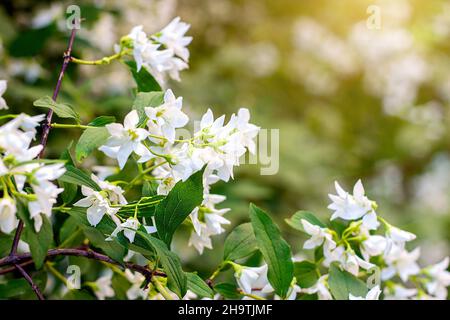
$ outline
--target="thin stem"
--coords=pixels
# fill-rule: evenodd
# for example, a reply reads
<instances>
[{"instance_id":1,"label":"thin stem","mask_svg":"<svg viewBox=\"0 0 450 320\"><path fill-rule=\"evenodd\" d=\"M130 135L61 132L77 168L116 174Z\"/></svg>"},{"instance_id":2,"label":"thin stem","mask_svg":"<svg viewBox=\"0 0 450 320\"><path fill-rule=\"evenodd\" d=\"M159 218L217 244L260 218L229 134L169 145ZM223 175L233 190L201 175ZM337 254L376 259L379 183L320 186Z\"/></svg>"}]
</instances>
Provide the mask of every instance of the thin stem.
<instances>
[{"instance_id":1,"label":"thin stem","mask_svg":"<svg viewBox=\"0 0 450 320\"><path fill-rule=\"evenodd\" d=\"M94 128L94 126L85 125L77 124L66 124L52 123L51 126L51 128L76 128L83 129Z\"/></svg>"},{"instance_id":2,"label":"thin stem","mask_svg":"<svg viewBox=\"0 0 450 320\"><path fill-rule=\"evenodd\" d=\"M125 191L127 191L132 188L135 183L142 177L146 174L150 172L158 167L163 165L168 162L165 161L150 167L144 170L140 173L133 179L129 182L129 184L125 187Z\"/></svg>"},{"instance_id":3,"label":"thin stem","mask_svg":"<svg viewBox=\"0 0 450 320\"><path fill-rule=\"evenodd\" d=\"M77 29L73 27L70 37L68 47L64 55L64 59L55 88L53 94L52 99L56 102L61 86L63 77L68 66L71 60L71 54L74 41ZM50 126L53 114L53 110L49 108L45 121L43 125L43 130L41 140L41 144L43 147L41 152L38 157L39 159L43 156L47 142L49 133L52 126Z\"/></svg>"},{"instance_id":4,"label":"thin stem","mask_svg":"<svg viewBox=\"0 0 450 320\"><path fill-rule=\"evenodd\" d=\"M244 296L257 300L266 300L265 298L252 294L245 293L241 291L240 290L240 294L242 294Z\"/></svg>"},{"instance_id":5,"label":"thin stem","mask_svg":"<svg viewBox=\"0 0 450 320\"><path fill-rule=\"evenodd\" d=\"M173 300L173 298L162 285L157 278L158 277L153 277L151 280L152 282L155 286L159 293L167 300Z\"/></svg>"},{"instance_id":6,"label":"thin stem","mask_svg":"<svg viewBox=\"0 0 450 320\"><path fill-rule=\"evenodd\" d=\"M66 287L68 287L68 282L66 278L55 268L53 267L53 263L51 262L46 262L46 268L58 279L62 282L63 282Z\"/></svg>"},{"instance_id":7,"label":"thin stem","mask_svg":"<svg viewBox=\"0 0 450 320\"><path fill-rule=\"evenodd\" d=\"M15 264L16 269L18 270L25 279L30 285L32 289L35 293L39 300L45 300L45 299L42 293L39 288L33 281L29 274L18 264Z\"/></svg>"},{"instance_id":8,"label":"thin stem","mask_svg":"<svg viewBox=\"0 0 450 320\"><path fill-rule=\"evenodd\" d=\"M75 237L78 237L82 231L81 229L78 229L73 233L57 247L59 248L63 248L73 240L77 238Z\"/></svg>"},{"instance_id":9,"label":"thin stem","mask_svg":"<svg viewBox=\"0 0 450 320\"><path fill-rule=\"evenodd\" d=\"M4 115L0 116L0 120L7 119L15 118L19 115L17 114L6 114L8 115Z\"/></svg>"},{"instance_id":10,"label":"thin stem","mask_svg":"<svg viewBox=\"0 0 450 320\"><path fill-rule=\"evenodd\" d=\"M96 60L86 60L80 59L73 57L70 58L70 61L77 64L88 65L104 65L109 64L114 60L119 59L123 56L131 52L130 50L124 50L120 52L110 56L104 57L100 59Z\"/></svg>"}]
</instances>

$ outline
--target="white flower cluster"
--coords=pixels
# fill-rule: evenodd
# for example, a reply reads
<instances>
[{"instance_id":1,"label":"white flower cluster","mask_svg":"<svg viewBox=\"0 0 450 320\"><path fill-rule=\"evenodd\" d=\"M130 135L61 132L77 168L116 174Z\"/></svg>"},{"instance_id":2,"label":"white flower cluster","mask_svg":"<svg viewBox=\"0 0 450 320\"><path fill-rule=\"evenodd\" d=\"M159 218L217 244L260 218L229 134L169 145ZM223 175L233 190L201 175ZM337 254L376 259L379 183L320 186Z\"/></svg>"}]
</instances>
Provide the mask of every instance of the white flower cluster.
<instances>
[{"instance_id":1,"label":"white flower cluster","mask_svg":"<svg viewBox=\"0 0 450 320\"><path fill-rule=\"evenodd\" d=\"M312 237L304 243L304 249L322 248L323 256L322 265L328 268L332 262L336 262L345 270L356 276L360 276L360 270L370 270L375 267L381 267L381 279L385 284L384 292L385 298L392 299L447 299L447 288L450 284L450 274L447 270L449 263L448 257L438 264L421 269L417 262L421 250L417 248L410 253L405 247L405 243L416 239L415 235L391 225L375 214L376 204L366 197L361 181L359 181L354 186L353 195L346 192L336 182L336 190L338 195L330 195L332 202L328 208L334 211L331 220L338 218L352 221L340 235L334 230L313 224L305 219L301 220L305 232ZM327 286L327 275L323 275L319 280L316 285L310 288L302 288L301 291L307 293L317 293L320 299L331 299ZM367 299L379 296L379 289L369 293ZM382 224L384 228L384 235L374 234ZM405 286L412 283L418 287L411 289ZM403 284L395 283L396 276Z\"/></svg>"},{"instance_id":2,"label":"white flower cluster","mask_svg":"<svg viewBox=\"0 0 450 320\"><path fill-rule=\"evenodd\" d=\"M46 115L40 115L31 117L25 114L19 114L12 120L0 127L0 178L3 188L3 197L0 201L0 230L5 233L9 233L15 229L18 223L16 198L22 198L27 201L30 216L34 221L34 229L39 232L43 222L41 214L51 217L53 205L57 202L57 197L63 190L51 182L64 174L65 170L63 163L46 164L42 162L33 161L42 150L42 145L30 146L36 135L36 128Z\"/></svg>"},{"instance_id":3,"label":"white flower cluster","mask_svg":"<svg viewBox=\"0 0 450 320\"><path fill-rule=\"evenodd\" d=\"M135 109L125 116L124 124L113 123L106 126L110 136L105 145L98 148L108 156L118 160L119 167L123 168L132 153L136 155L139 163L153 162L154 166L153 175L158 183L157 193L165 196L178 181L187 179L194 173L205 167L203 179L204 191L204 199L202 205L194 210L191 215L194 230L189 241L201 254L203 249L212 247L210 236L224 232L222 225L230 223L222 216L230 209L216 209L215 206L225 200L225 196L210 194L210 185L220 180L227 181L233 176L233 168L239 165L239 159L246 151L255 152L255 140L260 128L250 123L250 115L248 109L240 109L237 114L233 114L228 123L224 125L225 115L215 119L210 109L203 115L199 127L191 139L176 140L176 129L186 126L189 120L188 116L182 111L182 97L176 98L170 89L165 92L163 105L155 107L145 107L147 121L144 126L139 126L139 116ZM115 214L114 210L104 206L100 209L90 209L91 213L95 210L100 220L104 213ZM86 189L83 193L93 199L102 195ZM86 207L89 203L83 200L82 205Z\"/></svg>"},{"instance_id":4,"label":"white flower cluster","mask_svg":"<svg viewBox=\"0 0 450 320\"><path fill-rule=\"evenodd\" d=\"M163 83L167 75L173 79L179 81L179 72L188 68L189 51L186 47L192 41L192 37L184 36L190 27L187 23L181 22L178 16L159 32L149 37L143 30L143 26L136 26L131 31L121 42L131 41L131 46L133 50L133 54L138 71L143 67L149 71L155 78L158 82ZM123 46L116 46L116 51L120 52L123 48Z\"/></svg>"}]
</instances>

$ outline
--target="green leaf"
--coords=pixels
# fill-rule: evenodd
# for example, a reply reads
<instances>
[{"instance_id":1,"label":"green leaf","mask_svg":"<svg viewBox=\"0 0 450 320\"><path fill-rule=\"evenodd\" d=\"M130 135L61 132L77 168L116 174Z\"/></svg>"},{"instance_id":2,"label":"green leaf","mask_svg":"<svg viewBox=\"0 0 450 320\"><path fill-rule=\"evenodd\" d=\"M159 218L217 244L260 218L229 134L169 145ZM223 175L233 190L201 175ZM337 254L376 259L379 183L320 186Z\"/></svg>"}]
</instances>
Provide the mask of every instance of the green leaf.
<instances>
[{"instance_id":1,"label":"green leaf","mask_svg":"<svg viewBox=\"0 0 450 320\"><path fill-rule=\"evenodd\" d=\"M297 284L302 288L308 288L314 285L317 281L319 277L317 271L317 269L316 264L308 261L302 261L300 262L294 262L294 276L295 276L297 280Z\"/></svg>"},{"instance_id":2,"label":"green leaf","mask_svg":"<svg viewBox=\"0 0 450 320\"><path fill-rule=\"evenodd\" d=\"M242 298L242 294L239 293L236 285L231 283L219 283L214 286L214 290L226 299L237 300Z\"/></svg>"},{"instance_id":3,"label":"green leaf","mask_svg":"<svg viewBox=\"0 0 450 320\"><path fill-rule=\"evenodd\" d=\"M144 124L146 121L147 117L145 113L145 107L157 107L164 103L164 93L160 91L154 92L139 92L136 97L133 103L132 109L137 111L139 116L140 122L139 120L138 126Z\"/></svg>"},{"instance_id":4,"label":"green leaf","mask_svg":"<svg viewBox=\"0 0 450 320\"><path fill-rule=\"evenodd\" d=\"M268 265L268 279L275 291L280 297L285 298L293 278L293 265L291 251L289 244L281 237L280 231L268 215L264 211L252 204L250 204L250 217L257 244L264 258Z\"/></svg>"},{"instance_id":5,"label":"green leaf","mask_svg":"<svg viewBox=\"0 0 450 320\"><path fill-rule=\"evenodd\" d=\"M75 218L69 216L64 222L61 227L59 231L59 242L60 244L66 241L69 241L65 244L69 247L73 247L75 244L80 244L84 238L83 234L79 231L80 229L77 222ZM77 234L78 231L78 236Z\"/></svg>"},{"instance_id":6,"label":"green leaf","mask_svg":"<svg viewBox=\"0 0 450 320\"><path fill-rule=\"evenodd\" d=\"M78 124L80 121L80 117L76 111L70 106L66 104L62 103L55 102L51 97L47 96L34 101L33 105L37 107L41 107L45 108L52 109L58 117L63 118L70 118L75 119Z\"/></svg>"},{"instance_id":7,"label":"green leaf","mask_svg":"<svg viewBox=\"0 0 450 320\"><path fill-rule=\"evenodd\" d=\"M195 173L185 181L179 181L169 193L166 198L161 201L156 208L155 215L155 221L159 237L170 247L173 235L176 230L179 226L193 210L196 207L200 205L203 199L203 187L202 182L203 170Z\"/></svg>"},{"instance_id":8,"label":"green leaf","mask_svg":"<svg viewBox=\"0 0 450 320\"><path fill-rule=\"evenodd\" d=\"M93 120L88 124L89 126L102 127L108 124L113 123L117 120L116 119L114 116L99 116Z\"/></svg>"},{"instance_id":9,"label":"green leaf","mask_svg":"<svg viewBox=\"0 0 450 320\"><path fill-rule=\"evenodd\" d=\"M202 278L200 278L197 274L193 273L186 273L187 279L187 283L188 289L195 293L196 294L200 297L202 297L213 298L214 294L213 290L204 282Z\"/></svg>"},{"instance_id":10,"label":"green leaf","mask_svg":"<svg viewBox=\"0 0 450 320\"><path fill-rule=\"evenodd\" d=\"M156 253L160 261L163 268L167 275L168 285L169 289L175 293L181 298L186 294L187 288L187 277L182 269L180 260L178 256L169 250L164 242L142 231L138 230L137 233Z\"/></svg>"},{"instance_id":11,"label":"green leaf","mask_svg":"<svg viewBox=\"0 0 450 320\"><path fill-rule=\"evenodd\" d=\"M160 85L159 84L151 74L143 67L138 71L137 70L136 64L135 62L130 60L131 61L125 61L128 66L130 70L137 85L137 90L140 92L145 92L160 91L162 90Z\"/></svg>"},{"instance_id":12,"label":"green leaf","mask_svg":"<svg viewBox=\"0 0 450 320\"><path fill-rule=\"evenodd\" d=\"M88 187L94 190L99 191L101 190L97 183L94 182L86 173L79 169L71 165L67 165L66 167L66 171L63 176L61 176L58 180L64 182L78 185L82 186L83 185Z\"/></svg>"},{"instance_id":13,"label":"green leaf","mask_svg":"<svg viewBox=\"0 0 450 320\"><path fill-rule=\"evenodd\" d=\"M106 237L105 235L110 235L116 227L115 223L108 217L107 218L106 214L96 227L92 227L89 223L87 219L86 208L74 207L67 213L72 217L79 227L81 227L85 235L90 241L94 246L102 250L105 254L109 256L113 259L120 262L126 254L126 249L124 246L114 239L111 241L105 241Z\"/></svg>"},{"instance_id":14,"label":"green leaf","mask_svg":"<svg viewBox=\"0 0 450 320\"><path fill-rule=\"evenodd\" d=\"M13 235L9 235L0 233L0 256L3 257L9 254L10 253L13 241Z\"/></svg>"},{"instance_id":15,"label":"green leaf","mask_svg":"<svg viewBox=\"0 0 450 320\"><path fill-rule=\"evenodd\" d=\"M236 227L228 236L225 241L224 246L224 261L228 260L232 261L247 257L253 253L258 249L256 241L251 224L249 223L245 223Z\"/></svg>"},{"instance_id":16,"label":"green leaf","mask_svg":"<svg viewBox=\"0 0 450 320\"><path fill-rule=\"evenodd\" d=\"M334 262L330 267L329 277L328 282L329 287L332 294L336 300L348 300L350 292L354 296L365 297L367 293L367 287L364 282L354 276L348 272L341 270Z\"/></svg>"},{"instance_id":17,"label":"green leaf","mask_svg":"<svg viewBox=\"0 0 450 320\"><path fill-rule=\"evenodd\" d=\"M30 221L25 220L25 226L23 234L23 240L29 244L30 249L31 253L36 269L40 269L43 265L48 251L53 243L53 231L51 223L46 216L41 214L42 219L43 223L39 232L35 232L34 224ZM23 218L23 216L20 217Z\"/></svg>"},{"instance_id":18,"label":"green leaf","mask_svg":"<svg viewBox=\"0 0 450 320\"><path fill-rule=\"evenodd\" d=\"M79 139L75 149L76 161L80 162L88 156L95 150L102 145L105 144L109 136L110 136L108 130L104 127L96 127L94 128L87 128L82 134Z\"/></svg>"},{"instance_id":19,"label":"green leaf","mask_svg":"<svg viewBox=\"0 0 450 320\"><path fill-rule=\"evenodd\" d=\"M320 226L320 227L324 228L327 226L321 222L313 213L306 211L298 211L289 219L285 219L286 222L293 228L300 231L305 232L305 231L301 222L302 218L303 219L309 222L314 225Z\"/></svg>"},{"instance_id":20,"label":"green leaf","mask_svg":"<svg viewBox=\"0 0 450 320\"><path fill-rule=\"evenodd\" d=\"M26 280L22 278L20 279L11 279L6 282L7 283L1 284L0 285L0 299L5 299L14 297L25 294L26 293L30 290L30 286Z\"/></svg>"}]
</instances>

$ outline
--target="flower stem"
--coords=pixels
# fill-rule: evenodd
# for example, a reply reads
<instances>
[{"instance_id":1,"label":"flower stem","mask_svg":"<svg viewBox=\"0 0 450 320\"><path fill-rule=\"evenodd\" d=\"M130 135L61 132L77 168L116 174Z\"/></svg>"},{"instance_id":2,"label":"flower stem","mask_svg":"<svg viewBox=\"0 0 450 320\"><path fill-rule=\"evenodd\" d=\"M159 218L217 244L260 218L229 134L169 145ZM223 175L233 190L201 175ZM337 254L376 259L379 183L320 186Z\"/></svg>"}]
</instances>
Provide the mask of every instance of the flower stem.
<instances>
[{"instance_id":1,"label":"flower stem","mask_svg":"<svg viewBox=\"0 0 450 320\"><path fill-rule=\"evenodd\" d=\"M173 298L162 285L157 278L158 277L152 277L151 281L155 286L159 293L167 300L173 300Z\"/></svg>"},{"instance_id":2,"label":"flower stem","mask_svg":"<svg viewBox=\"0 0 450 320\"><path fill-rule=\"evenodd\" d=\"M72 57L70 59L71 62L84 65L105 65L109 64L114 60L119 59L123 56L131 52L129 51L131 50L124 50L120 52L110 56L104 57L100 59L96 60L85 60Z\"/></svg>"},{"instance_id":3,"label":"flower stem","mask_svg":"<svg viewBox=\"0 0 450 320\"><path fill-rule=\"evenodd\" d=\"M51 262L46 262L45 265L48 270L58 279L62 282L63 282L66 287L68 287L68 282L66 278L55 268L53 267L53 263Z\"/></svg>"},{"instance_id":4,"label":"flower stem","mask_svg":"<svg viewBox=\"0 0 450 320\"><path fill-rule=\"evenodd\" d=\"M94 128L94 126L85 125L77 124L66 124L52 123L51 126L53 128L76 128L83 129Z\"/></svg>"}]
</instances>

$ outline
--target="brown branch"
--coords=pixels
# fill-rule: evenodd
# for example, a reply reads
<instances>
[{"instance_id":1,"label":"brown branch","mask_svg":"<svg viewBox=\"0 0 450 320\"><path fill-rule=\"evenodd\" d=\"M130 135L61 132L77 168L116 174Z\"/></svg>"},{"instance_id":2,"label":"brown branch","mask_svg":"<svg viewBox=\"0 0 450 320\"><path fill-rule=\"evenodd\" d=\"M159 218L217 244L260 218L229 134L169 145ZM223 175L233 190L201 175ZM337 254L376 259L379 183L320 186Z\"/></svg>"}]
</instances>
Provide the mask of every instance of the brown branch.
<instances>
[{"instance_id":1,"label":"brown branch","mask_svg":"<svg viewBox=\"0 0 450 320\"><path fill-rule=\"evenodd\" d=\"M148 281L154 275L165 277L165 273L155 270L151 270L144 266L129 262L121 263L116 261L105 255L87 248L69 248L65 249L52 249L47 252L47 258L50 258L58 256L77 256L104 262L123 267L140 273L145 276ZM31 264L31 253L19 254L21 255L10 256L0 259L0 267L5 266L12 265L15 267L0 270L0 274L4 274L13 271L19 267L23 270L21 266Z\"/></svg>"},{"instance_id":2,"label":"brown branch","mask_svg":"<svg viewBox=\"0 0 450 320\"><path fill-rule=\"evenodd\" d=\"M70 62L70 57L77 29L73 28L69 39L68 48L64 54L64 58L63 62L52 98L55 102L59 93L64 75L68 65ZM49 133L51 128L51 121L53 114L53 110L49 108L45 121L42 126L43 130L41 140L42 149L38 157L39 159L43 156L47 142ZM10 257L15 257L16 255L17 249L21 234L23 230L24 224L22 220L20 220L17 228L15 234L10 254ZM40 300L44 299L41 293L37 291L33 283L31 277L27 274L25 270L18 265L14 265L21 273L24 278L29 282L36 294Z\"/></svg>"},{"instance_id":3,"label":"brown branch","mask_svg":"<svg viewBox=\"0 0 450 320\"><path fill-rule=\"evenodd\" d=\"M16 269L17 269L30 285L32 289L35 293L39 300L45 300L45 299L42 293L39 288L33 281L29 274L18 264L15 264Z\"/></svg>"}]
</instances>

